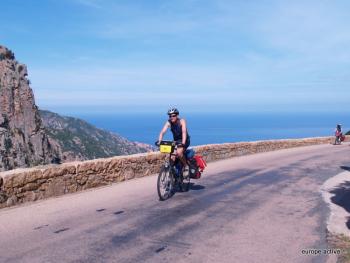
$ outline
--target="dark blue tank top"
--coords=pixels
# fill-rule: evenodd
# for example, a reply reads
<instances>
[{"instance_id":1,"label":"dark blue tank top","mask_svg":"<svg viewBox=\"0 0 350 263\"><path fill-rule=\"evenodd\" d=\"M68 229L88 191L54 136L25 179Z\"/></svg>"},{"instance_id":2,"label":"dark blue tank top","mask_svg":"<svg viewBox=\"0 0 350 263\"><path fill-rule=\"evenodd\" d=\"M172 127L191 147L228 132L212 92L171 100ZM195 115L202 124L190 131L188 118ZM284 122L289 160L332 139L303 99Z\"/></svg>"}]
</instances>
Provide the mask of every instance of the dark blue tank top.
<instances>
[{"instance_id":1,"label":"dark blue tank top","mask_svg":"<svg viewBox=\"0 0 350 263\"><path fill-rule=\"evenodd\" d=\"M182 140L182 126L179 118L176 123L172 123L171 121L167 121L170 123L171 129L171 133L172 131L174 141L177 141ZM189 139L189 135L187 131L187 136L186 143Z\"/></svg>"}]
</instances>

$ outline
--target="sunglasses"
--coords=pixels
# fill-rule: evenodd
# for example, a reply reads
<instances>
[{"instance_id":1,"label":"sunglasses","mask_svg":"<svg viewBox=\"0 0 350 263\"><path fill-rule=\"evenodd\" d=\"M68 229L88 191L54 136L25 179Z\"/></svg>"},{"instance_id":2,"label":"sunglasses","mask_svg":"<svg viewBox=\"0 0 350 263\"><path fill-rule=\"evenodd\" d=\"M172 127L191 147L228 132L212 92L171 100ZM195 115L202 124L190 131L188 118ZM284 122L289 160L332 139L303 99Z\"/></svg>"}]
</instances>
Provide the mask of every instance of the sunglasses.
<instances>
[{"instance_id":1,"label":"sunglasses","mask_svg":"<svg viewBox=\"0 0 350 263\"><path fill-rule=\"evenodd\" d=\"M173 118L177 117L177 115L169 115L169 117Z\"/></svg>"}]
</instances>

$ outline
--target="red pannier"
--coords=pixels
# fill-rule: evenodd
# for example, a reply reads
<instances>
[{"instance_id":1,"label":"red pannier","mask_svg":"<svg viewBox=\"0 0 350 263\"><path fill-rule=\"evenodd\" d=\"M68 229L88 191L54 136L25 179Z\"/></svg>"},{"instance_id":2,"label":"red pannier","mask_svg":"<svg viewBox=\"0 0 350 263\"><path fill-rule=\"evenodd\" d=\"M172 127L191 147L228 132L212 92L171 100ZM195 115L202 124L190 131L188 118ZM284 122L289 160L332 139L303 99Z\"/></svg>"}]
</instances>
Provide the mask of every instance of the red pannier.
<instances>
[{"instance_id":1,"label":"red pannier","mask_svg":"<svg viewBox=\"0 0 350 263\"><path fill-rule=\"evenodd\" d=\"M194 158L196 161L196 165L197 163L198 170L196 174L196 178L194 179L198 179L200 178L202 173L207 165L205 161L202 156L198 155L195 155Z\"/></svg>"},{"instance_id":2,"label":"red pannier","mask_svg":"<svg viewBox=\"0 0 350 263\"><path fill-rule=\"evenodd\" d=\"M196 161L199 168L199 171L202 172L203 172L205 168L207 165L205 161L202 156L198 155L195 155L194 158Z\"/></svg>"},{"instance_id":3,"label":"red pannier","mask_svg":"<svg viewBox=\"0 0 350 263\"><path fill-rule=\"evenodd\" d=\"M195 179L199 179L206 166L206 163L202 156L196 155L194 157L188 160L189 170L190 178Z\"/></svg>"},{"instance_id":4,"label":"red pannier","mask_svg":"<svg viewBox=\"0 0 350 263\"><path fill-rule=\"evenodd\" d=\"M341 141L345 141L346 138L345 135L342 134L341 137Z\"/></svg>"}]
</instances>

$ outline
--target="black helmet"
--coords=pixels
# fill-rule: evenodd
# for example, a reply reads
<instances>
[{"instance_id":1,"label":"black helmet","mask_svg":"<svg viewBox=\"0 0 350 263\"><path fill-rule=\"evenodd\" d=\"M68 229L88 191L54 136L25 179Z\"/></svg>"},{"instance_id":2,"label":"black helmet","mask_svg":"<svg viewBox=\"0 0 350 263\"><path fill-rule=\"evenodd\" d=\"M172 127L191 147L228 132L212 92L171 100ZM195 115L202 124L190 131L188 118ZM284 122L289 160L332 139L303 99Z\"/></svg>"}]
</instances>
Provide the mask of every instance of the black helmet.
<instances>
[{"instance_id":1,"label":"black helmet","mask_svg":"<svg viewBox=\"0 0 350 263\"><path fill-rule=\"evenodd\" d=\"M179 115L179 112L177 108L170 108L167 113L169 115L170 115L174 114Z\"/></svg>"}]
</instances>

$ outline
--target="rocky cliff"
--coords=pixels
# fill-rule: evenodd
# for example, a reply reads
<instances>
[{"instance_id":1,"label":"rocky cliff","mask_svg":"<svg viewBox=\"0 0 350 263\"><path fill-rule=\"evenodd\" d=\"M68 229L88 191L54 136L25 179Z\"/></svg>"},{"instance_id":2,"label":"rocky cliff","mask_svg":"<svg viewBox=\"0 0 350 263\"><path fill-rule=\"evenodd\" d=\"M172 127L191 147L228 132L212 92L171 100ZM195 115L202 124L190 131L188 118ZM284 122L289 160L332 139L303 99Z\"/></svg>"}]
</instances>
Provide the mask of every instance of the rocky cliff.
<instances>
[{"instance_id":1,"label":"rocky cliff","mask_svg":"<svg viewBox=\"0 0 350 263\"><path fill-rule=\"evenodd\" d=\"M76 118L58 115L58 114L47 111L40 110L40 114L44 125L50 137L54 139L60 146L62 150L62 159L64 162L78 160L85 160L131 154L149 152L154 150L150 145L130 141L114 133L105 130L99 129L83 120Z\"/></svg>"},{"instance_id":2,"label":"rocky cliff","mask_svg":"<svg viewBox=\"0 0 350 263\"><path fill-rule=\"evenodd\" d=\"M153 147L141 143L131 142L124 138L116 134L104 130L98 129L92 125L82 120L76 118L61 116L55 113L44 111L39 111L35 104L33 92L29 85L28 75L26 66L16 61L13 52L0 45L0 171L10 170L19 167L29 167L43 164L63 162L78 160L80 161L98 158L108 157L153 151Z\"/></svg>"},{"instance_id":3,"label":"rocky cliff","mask_svg":"<svg viewBox=\"0 0 350 263\"><path fill-rule=\"evenodd\" d=\"M33 92L29 85L29 81L27 78L27 69L25 65L16 61L13 52L0 45L0 171L9 170L18 167L26 167L49 163L54 159L59 158L59 149L57 144L49 139L42 124L38 109L35 104Z\"/></svg>"}]
</instances>

